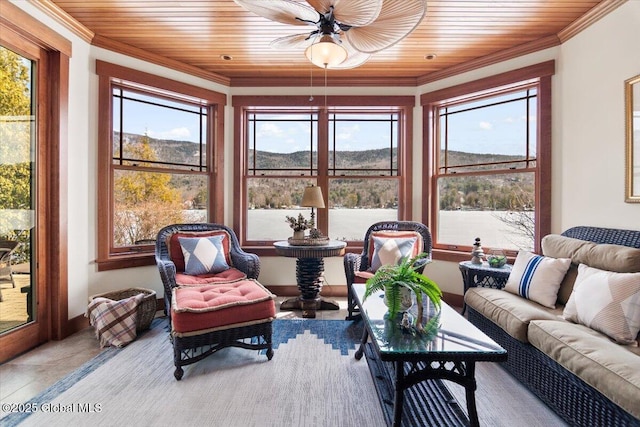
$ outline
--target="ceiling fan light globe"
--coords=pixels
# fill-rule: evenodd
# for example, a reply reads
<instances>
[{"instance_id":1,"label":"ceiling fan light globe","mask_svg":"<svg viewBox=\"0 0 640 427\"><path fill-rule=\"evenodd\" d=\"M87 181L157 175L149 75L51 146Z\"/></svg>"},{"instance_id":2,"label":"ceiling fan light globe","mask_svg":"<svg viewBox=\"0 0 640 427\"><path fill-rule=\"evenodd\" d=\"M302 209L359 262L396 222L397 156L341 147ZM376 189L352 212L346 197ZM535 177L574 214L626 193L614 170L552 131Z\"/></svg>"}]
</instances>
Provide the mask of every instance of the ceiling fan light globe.
<instances>
[{"instance_id":1,"label":"ceiling fan light globe","mask_svg":"<svg viewBox=\"0 0 640 427\"><path fill-rule=\"evenodd\" d=\"M315 65L321 68L330 68L338 65L346 60L348 55L347 50L342 46L335 42L332 37L328 35L323 35L319 41L309 46L305 51L306 57Z\"/></svg>"}]
</instances>

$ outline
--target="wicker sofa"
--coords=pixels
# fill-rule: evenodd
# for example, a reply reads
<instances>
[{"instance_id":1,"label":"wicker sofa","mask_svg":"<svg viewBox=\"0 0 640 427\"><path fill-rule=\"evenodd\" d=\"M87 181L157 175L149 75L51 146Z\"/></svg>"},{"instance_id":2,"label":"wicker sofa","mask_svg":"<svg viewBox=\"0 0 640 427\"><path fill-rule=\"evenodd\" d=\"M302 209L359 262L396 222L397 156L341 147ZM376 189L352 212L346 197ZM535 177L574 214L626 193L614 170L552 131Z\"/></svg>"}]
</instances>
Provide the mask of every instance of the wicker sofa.
<instances>
[{"instance_id":1,"label":"wicker sofa","mask_svg":"<svg viewBox=\"0 0 640 427\"><path fill-rule=\"evenodd\" d=\"M574 253L554 258L572 258L572 264L561 285L555 310L500 289L470 288L465 295L469 319L508 351L508 361L503 366L572 426L640 426L640 348L636 345L621 345L601 333L579 324L569 322L562 317L563 309L571 293L576 277L577 263L588 264ZM564 240L578 246L583 241L597 243L588 247L600 251L600 259L619 261L621 257L616 258L616 249L624 252L625 272L640 272L640 251L604 245L609 244L640 248L640 231L624 230L582 226L571 228L555 238L557 242L566 237L579 240ZM554 256L548 253L543 239L543 255ZM616 270L599 266L604 270Z\"/></svg>"}]
</instances>

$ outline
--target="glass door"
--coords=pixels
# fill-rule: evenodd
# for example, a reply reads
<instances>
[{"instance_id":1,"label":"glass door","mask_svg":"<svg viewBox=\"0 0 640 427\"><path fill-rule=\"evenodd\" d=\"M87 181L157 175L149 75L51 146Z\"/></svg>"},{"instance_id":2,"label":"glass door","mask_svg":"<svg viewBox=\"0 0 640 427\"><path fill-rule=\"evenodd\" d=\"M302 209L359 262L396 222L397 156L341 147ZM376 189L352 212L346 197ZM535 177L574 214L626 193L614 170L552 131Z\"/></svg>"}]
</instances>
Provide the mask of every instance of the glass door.
<instances>
[{"instance_id":1,"label":"glass door","mask_svg":"<svg viewBox=\"0 0 640 427\"><path fill-rule=\"evenodd\" d=\"M37 62L22 55L0 44L0 334L5 334L37 320L36 300L38 295L34 261L36 250L36 223L35 219L37 174L36 175L37 131L36 96L37 92L36 81Z\"/></svg>"}]
</instances>

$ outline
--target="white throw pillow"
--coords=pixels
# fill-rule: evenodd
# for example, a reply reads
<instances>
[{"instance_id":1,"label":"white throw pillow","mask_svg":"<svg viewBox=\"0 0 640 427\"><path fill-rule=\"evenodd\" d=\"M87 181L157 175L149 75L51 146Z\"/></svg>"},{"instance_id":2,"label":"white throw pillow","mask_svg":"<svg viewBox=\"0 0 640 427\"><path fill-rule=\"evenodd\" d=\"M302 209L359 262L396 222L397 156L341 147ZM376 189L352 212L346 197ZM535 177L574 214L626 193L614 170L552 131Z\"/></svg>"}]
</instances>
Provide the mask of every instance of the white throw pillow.
<instances>
[{"instance_id":1,"label":"white throw pillow","mask_svg":"<svg viewBox=\"0 0 640 427\"><path fill-rule=\"evenodd\" d=\"M404 258L412 258L417 239L417 237L403 238L391 238L373 237L374 247L374 251L369 271L374 272L383 265L396 265Z\"/></svg>"},{"instance_id":2,"label":"white throw pillow","mask_svg":"<svg viewBox=\"0 0 640 427\"><path fill-rule=\"evenodd\" d=\"M640 330L640 273L619 273L597 269L581 263L578 267L578 273L572 293L563 312L564 318L575 323L579 323L601 332L622 344L634 344Z\"/></svg>"},{"instance_id":3,"label":"white throw pillow","mask_svg":"<svg viewBox=\"0 0 640 427\"><path fill-rule=\"evenodd\" d=\"M550 308L555 308L559 287L571 264L571 260L567 258L554 258L538 255L525 251L519 251L511 272L504 289L507 291L531 300Z\"/></svg>"}]
</instances>

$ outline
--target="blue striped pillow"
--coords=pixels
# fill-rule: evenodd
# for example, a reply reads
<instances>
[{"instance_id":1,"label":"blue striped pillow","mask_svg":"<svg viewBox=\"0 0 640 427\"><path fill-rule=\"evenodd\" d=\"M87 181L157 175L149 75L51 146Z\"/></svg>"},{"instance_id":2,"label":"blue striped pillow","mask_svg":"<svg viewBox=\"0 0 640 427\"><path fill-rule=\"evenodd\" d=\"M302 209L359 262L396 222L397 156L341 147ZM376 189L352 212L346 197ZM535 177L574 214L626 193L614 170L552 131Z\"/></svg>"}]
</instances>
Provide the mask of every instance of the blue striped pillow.
<instances>
[{"instance_id":1,"label":"blue striped pillow","mask_svg":"<svg viewBox=\"0 0 640 427\"><path fill-rule=\"evenodd\" d=\"M571 264L570 258L554 258L538 255L524 251L520 251L515 261L511 273L505 286L506 291L516 294L550 308L555 308L558 292L561 283Z\"/></svg>"}]
</instances>

